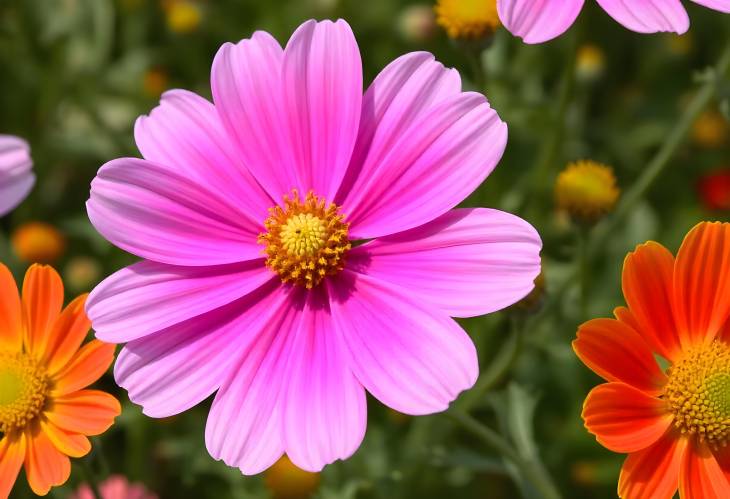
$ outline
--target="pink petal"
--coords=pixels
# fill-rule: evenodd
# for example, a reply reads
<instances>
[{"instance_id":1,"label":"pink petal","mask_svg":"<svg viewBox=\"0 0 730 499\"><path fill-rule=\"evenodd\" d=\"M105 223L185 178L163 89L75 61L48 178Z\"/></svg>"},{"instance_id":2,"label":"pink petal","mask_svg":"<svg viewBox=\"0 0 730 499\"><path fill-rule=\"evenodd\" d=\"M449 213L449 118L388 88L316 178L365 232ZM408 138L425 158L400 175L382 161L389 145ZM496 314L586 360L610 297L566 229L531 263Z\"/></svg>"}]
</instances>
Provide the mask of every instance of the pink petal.
<instances>
[{"instance_id":1,"label":"pink petal","mask_svg":"<svg viewBox=\"0 0 730 499\"><path fill-rule=\"evenodd\" d=\"M288 370L288 364L297 327L304 294L300 288L280 287L279 296L285 297L284 304L271 307L271 314L262 332L238 354L213 403L206 427L206 445L211 456L241 470L243 474L250 475L260 473L274 463L285 452L282 429L282 410Z\"/></svg>"},{"instance_id":2,"label":"pink petal","mask_svg":"<svg viewBox=\"0 0 730 499\"><path fill-rule=\"evenodd\" d=\"M428 414L445 410L460 392L471 387L478 376L478 362L475 348L469 336L450 318L440 311L414 300L401 289L371 277L345 270L337 278L328 282L332 314L336 331L343 339L349 353L350 365L356 377L378 400L397 411L414 415Z\"/></svg>"},{"instance_id":3,"label":"pink petal","mask_svg":"<svg viewBox=\"0 0 730 499\"><path fill-rule=\"evenodd\" d=\"M562 35L574 23L584 4L584 0L497 0L498 14L504 26L513 34L522 38L525 43L533 44L542 43Z\"/></svg>"},{"instance_id":4,"label":"pink petal","mask_svg":"<svg viewBox=\"0 0 730 499\"><path fill-rule=\"evenodd\" d=\"M533 281L540 271L540 258L541 240L534 228L519 217L497 210L481 209L456 209L420 227L395 235L377 239L367 244L355 248L348 259L348 266L368 275L405 288L407 294L418 301L427 302L451 316L464 317L480 315L497 311L518 301L533 289Z\"/></svg>"},{"instance_id":5,"label":"pink petal","mask_svg":"<svg viewBox=\"0 0 730 499\"><path fill-rule=\"evenodd\" d=\"M414 52L400 57L389 64L376 78L365 93L362 104L362 111L358 137L351 163L337 199L340 204L352 190L358 191L368 182L372 170L392 147L403 131L422 119L425 113L431 110L445 99L461 93L461 82L459 74L455 69L446 69L441 63L437 62L432 54L425 52Z\"/></svg>"},{"instance_id":6,"label":"pink petal","mask_svg":"<svg viewBox=\"0 0 730 499\"><path fill-rule=\"evenodd\" d=\"M361 177L344 202L343 211L351 225L350 232L353 238L367 239L391 234L419 226L443 214L463 200L486 178L499 161L506 145L507 127L481 94L469 92L450 96L434 106L420 118L398 132L398 136L383 150L371 149L372 163L368 160L362 170Z\"/></svg>"},{"instance_id":7,"label":"pink petal","mask_svg":"<svg viewBox=\"0 0 730 499\"><path fill-rule=\"evenodd\" d=\"M298 329L293 339L292 354L287 372L289 378L283 415L285 451L294 464L303 469L316 472L337 459L344 459L352 455L359 446L364 436L367 420L365 391L348 367L346 347L342 343L342 338L334 330L326 295L317 291L311 292L298 320Z\"/></svg>"},{"instance_id":8,"label":"pink petal","mask_svg":"<svg viewBox=\"0 0 730 499\"><path fill-rule=\"evenodd\" d=\"M241 162L239 156L222 124L215 107L207 100L191 92L180 90L172 90L163 94L160 104L147 116L140 117L135 124L135 139L140 150L146 159L189 177L225 197L245 210L256 223L268 217L267 209L273 205L271 198L264 192Z\"/></svg>"},{"instance_id":9,"label":"pink petal","mask_svg":"<svg viewBox=\"0 0 730 499\"><path fill-rule=\"evenodd\" d=\"M218 309L192 318L151 335L128 343L119 354L115 368L115 378L118 384L129 392L130 401L142 406L145 414L152 417L167 417L187 410L211 395L223 382L231 369L239 353L256 343L271 315L280 307L283 300L278 284L271 283L238 300Z\"/></svg>"},{"instance_id":10,"label":"pink petal","mask_svg":"<svg viewBox=\"0 0 730 499\"><path fill-rule=\"evenodd\" d=\"M280 201L282 196L298 185L285 126L282 81L283 50L277 41L267 33L258 31L249 39L245 39L234 45L228 42L222 46L216 55L212 66L211 85L215 104L224 126L237 149L237 154L256 179L275 201Z\"/></svg>"},{"instance_id":11,"label":"pink petal","mask_svg":"<svg viewBox=\"0 0 730 499\"><path fill-rule=\"evenodd\" d=\"M257 289L272 278L271 272L265 268L262 260L253 260L245 263L206 267L183 267L144 261L123 269L108 277L93 290L87 301L86 309L98 338L106 342L119 343L134 340L225 305Z\"/></svg>"},{"instance_id":12,"label":"pink petal","mask_svg":"<svg viewBox=\"0 0 730 499\"><path fill-rule=\"evenodd\" d=\"M283 90L290 144L299 181L297 185L302 193L312 190L330 200L334 198L349 163L357 136L360 118L362 94L362 65L359 50L350 26L342 19L336 22L326 21L321 22L309 21L301 25L294 33L286 46L283 65Z\"/></svg>"},{"instance_id":13,"label":"pink petal","mask_svg":"<svg viewBox=\"0 0 730 499\"><path fill-rule=\"evenodd\" d=\"M6 135L0 135L0 216L7 214L26 198L35 183L35 177L32 171L32 163L29 146L25 141L17 137Z\"/></svg>"},{"instance_id":14,"label":"pink petal","mask_svg":"<svg viewBox=\"0 0 730 499\"><path fill-rule=\"evenodd\" d=\"M730 13L730 0L691 0L693 2L711 9L726 13Z\"/></svg>"},{"instance_id":15,"label":"pink petal","mask_svg":"<svg viewBox=\"0 0 730 499\"><path fill-rule=\"evenodd\" d=\"M224 264L260 258L262 249L255 239L264 228L251 222L246 213L196 181L144 160L123 158L108 162L99 171L92 183L87 209L90 221L104 237L117 246L140 257L168 264L196 266Z\"/></svg>"},{"instance_id":16,"label":"pink petal","mask_svg":"<svg viewBox=\"0 0 730 499\"><path fill-rule=\"evenodd\" d=\"M627 28L640 33L670 32L683 33L689 29L689 18L680 0L647 0L627 2L626 0L597 0L603 9L618 22Z\"/></svg>"}]
</instances>

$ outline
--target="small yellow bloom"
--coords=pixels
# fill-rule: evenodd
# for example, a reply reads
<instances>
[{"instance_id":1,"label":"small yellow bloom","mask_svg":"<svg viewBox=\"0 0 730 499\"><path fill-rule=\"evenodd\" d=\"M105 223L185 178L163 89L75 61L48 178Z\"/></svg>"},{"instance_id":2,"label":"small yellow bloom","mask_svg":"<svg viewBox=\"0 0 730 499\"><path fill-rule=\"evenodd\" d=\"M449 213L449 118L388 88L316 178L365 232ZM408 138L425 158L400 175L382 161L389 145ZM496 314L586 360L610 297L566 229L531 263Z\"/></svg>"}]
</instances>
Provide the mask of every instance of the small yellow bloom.
<instances>
[{"instance_id":1,"label":"small yellow bloom","mask_svg":"<svg viewBox=\"0 0 730 499\"><path fill-rule=\"evenodd\" d=\"M598 468L595 462L591 461L578 461L571 466L571 474L573 481L577 484L584 486L593 486L597 484L598 480L597 481Z\"/></svg>"},{"instance_id":2,"label":"small yellow bloom","mask_svg":"<svg viewBox=\"0 0 730 499\"><path fill-rule=\"evenodd\" d=\"M605 55L603 50L596 45L590 44L585 44L578 49L576 63L576 70L578 77L584 80L593 80L601 76L605 68Z\"/></svg>"},{"instance_id":3,"label":"small yellow bloom","mask_svg":"<svg viewBox=\"0 0 730 499\"><path fill-rule=\"evenodd\" d=\"M479 39L492 35L501 24L497 12L496 0L438 0L435 9L437 17L437 23L445 29L449 37L456 39Z\"/></svg>"},{"instance_id":4,"label":"small yellow bloom","mask_svg":"<svg viewBox=\"0 0 730 499\"><path fill-rule=\"evenodd\" d=\"M145 72L143 79L143 91L146 96L157 99L168 87L168 74L163 70L156 67Z\"/></svg>"},{"instance_id":5,"label":"small yellow bloom","mask_svg":"<svg viewBox=\"0 0 730 499\"><path fill-rule=\"evenodd\" d=\"M730 125L724 116L715 110L709 110L702 113L697 119L693 125L692 132L692 137L694 141L699 147L708 148L718 148L725 144L728 138L730 130Z\"/></svg>"},{"instance_id":6,"label":"small yellow bloom","mask_svg":"<svg viewBox=\"0 0 730 499\"><path fill-rule=\"evenodd\" d=\"M11 244L15 253L21 261L29 263L51 263L59 259L65 251L65 239L61 232L51 225L43 222L29 222L16 229L11 236Z\"/></svg>"},{"instance_id":7,"label":"small yellow bloom","mask_svg":"<svg viewBox=\"0 0 730 499\"><path fill-rule=\"evenodd\" d=\"M689 32L682 35L674 34L666 34L665 37L667 48L673 54L679 56L683 56L688 54L692 51L693 43L692 37Z\"/></svg>"},{"instance_id":8,"label":"small yellow bloom","mask_svg":"<svg viewBox=\"0 0 730 499\"><path fill-rule=\"evenodd\" d=\"M416 4L405 7L398 18L398 29L402 37L406 40L413 43L417 43L426 41L431 38L435 30L435 18L434 11L429 5L420 5Z\"/></svg>"},{"instance_id":9,"label":"small yellow bloom","mask_svg":"<svg viewBox=\"0 0 730 499\"><path fill-rule=\"evenodd\" d=\"M264 480L265 484L270 491L274 499L305 499L311 497L317 489L320 481L320 477L318 473L307 472L296 467L285 454L282 458L265 472Z\"/></svg>"},{"instance_id":10,"label":"small yellow bloom","mask_svg":"<svg viewBox=\"0 0 730 499\"><path fill-rule=\"evenodd\" d=\"M165 3L166 19L168 27L171 31L184 34L194 32L200 25L202 18L202 11L199 5L191 1L183 0L169 0Z\"/></svg>"},{"instance_id":11,"label":"small yellow bloom","mask_svg":"<svg viewBox=\"0 0 730 499\"><path fill-rule=\"evenodd\" d=\"M611 167L592 161L579 161L570 164L559 174L555 187L555 197L558 208L569 213L574 220L590 223L596 221L604 215L612 210L619 196L620 191L616 184L616 180Z\"/></svg>"},{"instance_id":12,"label":"small yellow bloom","mask_svg":"<svg viewBox=\"0 0 730 499\"><path fill-rule=\"evenodd\" d=\"M70 290L77 292L89 289L99 282L102 274L102 268L98 261L92 258L83 256L75 257L69 261L64 270L64 279Z\"/></svg>"}]
</instances>

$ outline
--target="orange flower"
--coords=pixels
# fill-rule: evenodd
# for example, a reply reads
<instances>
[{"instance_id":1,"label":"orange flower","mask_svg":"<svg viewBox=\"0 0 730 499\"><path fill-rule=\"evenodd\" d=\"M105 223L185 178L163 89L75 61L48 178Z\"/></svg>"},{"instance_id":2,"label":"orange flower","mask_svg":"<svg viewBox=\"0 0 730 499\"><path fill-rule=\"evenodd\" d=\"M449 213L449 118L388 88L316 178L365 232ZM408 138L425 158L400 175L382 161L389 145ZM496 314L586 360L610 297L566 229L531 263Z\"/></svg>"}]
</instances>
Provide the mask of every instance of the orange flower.
<instances>
[{"instance_id":1,"label":"orange flower","mask_svg":"<svg viewBox=\"0 0 730 499\"><path fill-rule=\"evenodd\" d=\"M90 328L90 322L84 311L86 295L79 296L62 310L64 294L62 281L56 271L50 267L36 264L30 267L25 276L21 298L11 273L0 263L0 434L0 498L8 498L23 463L29 485L36 494L45 495L51 487L63 484L70 475L70 457L80 457L91 451L88 436L101 434L109 428L121 410L118 401L106 392L83 389L102 376L113 360L115 346L95 340L81 346Z\"/></svg>"},{"instance_id":2,"label":"orange flower","mask_svg":"<svg viewBox=\"0 0 730 499\"><path fill-rule=\"evenodd\" d=\"M624 263L622 286L628 307L618 307L614 312L616 319L594 319L582 325L573 344L576 353L585 364L608 382L593 389L584 403L583 416L586 427L602 445L615 452L628 453L619 478L618 495L630 499L670 499L678 488L683 499L730 498L730 378L730 223L705 223L698 225L687 235L676 257L657 242L647 242L628 255ZM663 357L670 367L661 369L655 356Z\"/></svg>"}]
</instances>

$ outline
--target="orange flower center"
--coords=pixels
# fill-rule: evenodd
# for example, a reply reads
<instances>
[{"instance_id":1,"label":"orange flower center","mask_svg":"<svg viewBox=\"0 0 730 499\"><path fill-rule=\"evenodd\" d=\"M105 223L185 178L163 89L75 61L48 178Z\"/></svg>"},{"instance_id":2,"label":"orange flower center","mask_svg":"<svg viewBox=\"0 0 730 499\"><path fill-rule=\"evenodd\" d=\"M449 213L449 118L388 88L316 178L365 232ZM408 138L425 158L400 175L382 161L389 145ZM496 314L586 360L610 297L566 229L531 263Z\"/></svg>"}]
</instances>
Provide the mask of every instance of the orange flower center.
<instances>
[{"instance_id":1,"label":"orange flower center","mask_svg":"<svg viewBox=\"0 0 730 499\"><path fill-rule=\"evenodd\" d=\"M29 423L40 413L44 406L50 387L50 379L44 369L29 355L22 353L0 352L0 432L5 433L24 428Z\"/></svg>"},{"instance_id":2,"label":"orange flower center","mask_svg":"<svg viewBox=\"0 0 730 499\"><path fill-rule=\"evenodd\" d=\"M339 207L333 203L327 204L325 200L310 191L304 200L300 201L298 192L294 190L292 196L284 196L284 207L278 206L270 208L270 215L264 223L267 231L259 236L258 242L265 245L266 266L278 274L284 282L300 285L310 289L319 284L328 275L333 275L344 269L344 257L351 247L348 237L349 224L344 222L344 216L339 213Z\"/></svg>"},{"instance_id":3,"label":"orange flower center","mask_svg":"<svg viewBox=\"0 0 730 499\"><path fill-rule=\"evenodd\" d=\"M681 359L668 369L668 382L664 391L664 397L675 416L675 426L683 433L694 435L702 442L706 442L713 448L724 447L728 442L730 435L730 346L716 339L713 343L689 349Z\"/></svg>"}]
</instances>

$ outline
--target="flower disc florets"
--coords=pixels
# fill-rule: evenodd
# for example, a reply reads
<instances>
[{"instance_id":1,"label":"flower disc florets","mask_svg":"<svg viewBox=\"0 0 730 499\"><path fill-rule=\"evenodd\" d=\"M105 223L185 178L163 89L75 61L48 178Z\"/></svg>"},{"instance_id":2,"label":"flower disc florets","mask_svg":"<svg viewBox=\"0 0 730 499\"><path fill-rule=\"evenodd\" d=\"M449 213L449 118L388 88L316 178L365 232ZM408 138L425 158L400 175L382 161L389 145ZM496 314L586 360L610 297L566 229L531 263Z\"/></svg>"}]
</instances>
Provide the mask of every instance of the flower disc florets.
<instances>
[{"instance_id":1,"label":"flower disc florets","mask_svg":"<svg viewBox=\"0 0 730 499\"><path fill-rule=\"evenodd\" d=\"M270 209L270 215L264 223L267 231L259 236L259 242L265 245L266 266L278 274L284 282L300 285L310 289L320 284L327 275L333 275L344 269L344 259L351 246L348 236L349 224L345 223L337 205L327 202L310 191L302 202L298 193L295 189L291 196L284 196L284 206L275 206Z\"/></svg>"},{"instance_id":2,"label":"flower disc florets","mask_svg":"<svg viewBox=\"0 0 730 499\"><path fill-rule=\"evenodd\" d=\"M683 433L695 435L701 441L706 442L715 449L727 445L730 434L730 347L722 341L716 340L709 345L703 345L688 350L685 355L668 370L669 379L664 391L664 397L675 416L675 426Z\"/></svg>"},{"instance_id":3,"label":"flower disc florets","mask_svg":"<svg viewBox=\"0 0 730 499\"><path fill-rule=\"evenodd\" d=\"M43 409L49 390L50 380L44 369L30 356L24 353L0 352L0 432L6 433L25 428Z\"/></svg>"}]
</instances>

